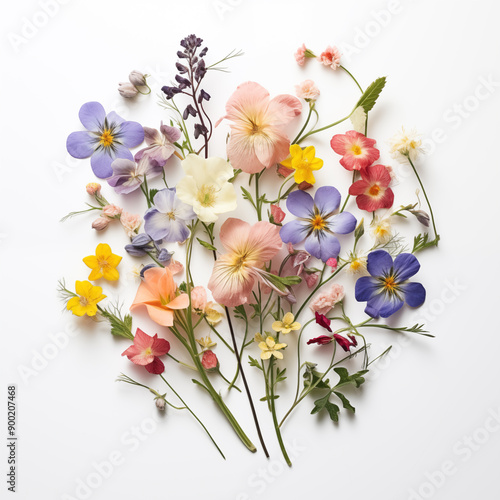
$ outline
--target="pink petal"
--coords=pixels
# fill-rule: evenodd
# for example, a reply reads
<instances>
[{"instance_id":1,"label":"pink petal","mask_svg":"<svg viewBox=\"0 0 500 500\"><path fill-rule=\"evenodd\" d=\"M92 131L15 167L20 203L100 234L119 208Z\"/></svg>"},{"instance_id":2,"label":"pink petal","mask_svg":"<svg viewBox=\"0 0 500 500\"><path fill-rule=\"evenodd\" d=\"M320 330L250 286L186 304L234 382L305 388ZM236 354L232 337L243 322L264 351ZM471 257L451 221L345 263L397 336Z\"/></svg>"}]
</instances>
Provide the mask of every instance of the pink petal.
<instances>
[{"instance_id":1,"label":"pink petal","mask_svg":"<svg viewBox=\"0 0 500 500\"><path fill-rule=\"evenodd\" d=\"M141 330L142 329L137 328L136 333L134 339L134 344L138 349L139 351L143 351L151 347L153 343L153 337L150 336Z\"/></svg>"},{"instance_id":2,"label":"pink petal","mask_svg":"<svg viewBox=\"0 0 500 500\"><path fill-rule=\"evenodd\" d=\"M168 353L170 349L170 343L166 340L162 338L158 338L158 334L155 334L153 338L152 347L151 345L152 353L155 356L160 356L164 355Z\"/></svg>"},{"instance_id":3,"label":"pink petal","mask_svg":"<svg viewBox=\"0 0 500 500\"><path fill-rule=\"evenodd\" d=\"M237 131L233 128L232 131L229 142L227 146L227 152L228 158L233 168L238 169L250 174L259 172L266 167L262 164L256 154L253 142L247 133Z\"/></svg>"},{"instance_id":4,"label":"pink petal","mask_svg":"<svg viewBox=\"0 0 500 500\"><path fill-rule=\"evenodd\" d=\"M285 94L274 97L269 103L268 114L272 116L277 120L279 124L284 125L290 122L294 118L300 114L302 110L302 105L299 99L291 95Z\"/></svg>"}]
</instances>

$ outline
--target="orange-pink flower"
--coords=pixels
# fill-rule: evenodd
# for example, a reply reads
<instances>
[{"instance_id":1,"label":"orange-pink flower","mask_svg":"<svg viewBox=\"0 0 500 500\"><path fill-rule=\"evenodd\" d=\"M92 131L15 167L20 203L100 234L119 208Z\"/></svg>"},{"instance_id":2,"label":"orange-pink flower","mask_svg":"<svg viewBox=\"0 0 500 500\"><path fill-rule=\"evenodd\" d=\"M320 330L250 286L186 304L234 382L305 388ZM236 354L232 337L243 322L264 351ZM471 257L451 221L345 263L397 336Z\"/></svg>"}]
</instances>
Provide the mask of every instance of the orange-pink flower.
<instances>
[{"instance_id":1,"label":"orange-pink flower","mask_svg":"<svg viewBox=\"0 0 500 500\"><path fill-rule=\"evenodd\" d=\"M174 314L174 310L184 309L189 306L189 298L187 294L178 292L177 286L173 279L171 270L168 268L161 268L156 267L148 269L144 273L144 279L140 285L133 303L129 309L132 311L145 307L151 319L161 326L173 326Z\"/></svg>"},{"instance_id":2,"label":"orange-pink flower","mask_svg":"<svg viewBox=\"0 0 500 500\"><path fill-rule=\"evenodd\" d=\"M282 161L288 157L289 153L290 141L284 130L285 126L295 117L301 113L302 105L296 97L289 95L278 95L271 100L268 91L255 82L246 82L238 87L229 99L226 105L226 114L218 123L225 118L232 122L230 139L227 146L227 153L230 162L235 169L240 169L248 174L257 173Z\"/></svg>"},{"instance_id":3,"label":"orange-pink flower","mask_svg":"<svg viewBox=\"0 0 500 500\"><path fill-rule=\"evenodd\" d=\"M248 302L256 279L262 280L268 284L266 280L267 272L262 269L265 263L271 260L281 248L282 242L279 233L280 227L265 221L258 222L252 226L246 222L230 217L222 226L220 232L220 241L228 252L219 257L215 264L208 286L214 298L219 303L231 307L243 304Z\"/></svg>"}]
</instances>

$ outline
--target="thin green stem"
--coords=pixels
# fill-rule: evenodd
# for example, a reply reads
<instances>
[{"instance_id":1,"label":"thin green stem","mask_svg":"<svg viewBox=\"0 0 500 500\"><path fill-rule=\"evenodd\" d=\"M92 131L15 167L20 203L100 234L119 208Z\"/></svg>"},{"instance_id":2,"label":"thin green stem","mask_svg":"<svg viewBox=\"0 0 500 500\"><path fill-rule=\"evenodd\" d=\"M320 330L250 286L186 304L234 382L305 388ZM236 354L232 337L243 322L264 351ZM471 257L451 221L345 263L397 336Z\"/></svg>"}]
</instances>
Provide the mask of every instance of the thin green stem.
<instances>
[{"instance_id":1,"label":"thin green stem","mask_svg":"<svg viewBox=\"0 0 500 500\"><path fill-rule=\"evenodd\" d=\"M311 131L306 134L296 142L296 144L300 144L303 140L312 135L322 131L326 130L335 126L350 118L350 117L354 111L353 109L350 114L343 118L337 121L323 127Z\"/></svg>"},{"instance_id":2,"label":"thin green stem","mask_svg":"<svg viewBox=\"0 0 500 500\"><path fill-rule=\"evenodd\" d=\"M309 112L305 122L303 126L297 135L291 143L292 144L296 144L302 134L305 130L310 120L310 119L315 105L313 101L309 102Z\"/></svg>"}]
</instances>

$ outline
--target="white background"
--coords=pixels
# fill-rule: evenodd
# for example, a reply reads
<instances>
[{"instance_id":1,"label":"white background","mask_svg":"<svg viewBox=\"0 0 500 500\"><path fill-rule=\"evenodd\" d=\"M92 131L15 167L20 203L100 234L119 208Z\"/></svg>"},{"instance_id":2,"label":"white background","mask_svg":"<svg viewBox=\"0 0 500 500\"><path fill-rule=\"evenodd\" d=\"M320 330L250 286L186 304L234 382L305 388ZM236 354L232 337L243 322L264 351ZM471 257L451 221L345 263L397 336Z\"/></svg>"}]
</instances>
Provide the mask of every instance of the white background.
<instances>
[{"instance_id":1,"label":"white background","mask_svg":"<svg viewBox=\"0 0 500 500\"><path fill-rule=\"evenodd\" d=\"M260 499L301 497L390 500L500 498L498 475L500 428L490 416L500 412L498 348L498 232L495 214L498 206L498 82L486 89L481 81L499 82L498 3L419 0L338 2L238 0L169 2L73 0L53 7L47 18L39 1L11 2L1 19L3 75L0 81L2 152L1 215L2 365L2 408L6 408L6 384L18 385L18 499L85 498L76 487L112 454L120 453L124 460L86 496L93 499ZM353 418L342 411L340 424L309 414L313 400L305 401L283 428L295 465L284 467L266 408L256 403L272 458L247 452L206 396L190 383L191 375L168 360L167 375L213 432L228 458L224 462L190 415L169 410L159 418L150 395L142 389L113 382L121 370L163 388L120 355L129 342L112 338L104 325L71 317L55 293L58 278L86 279L87 270L80 259L93 252L98 241L108 241L115 252L124 255L125 234L117 225L98 235L89 228L93 217L83 216L62 224L58 220L69 211L81 209L87 199L84 184L94 180L88 160L75 160L66 155L66 135L79 128L78 111L82 103L96 99L123 116L157 128L166 115L156 104L155 93L174 76L178 40L194 31L209 46L208 60L213 62L234 48L244 50L245 56L231 63L232 74L209 74L206 89L213 97L208 110L215 119L222 115L225 100L241 81L256 80L273 94L294 92L294 84L312 77L323 92L318 104L323 125L347 114L359 95L348 75L323 68L313 60L301 70L292 55L301 42L319 53L329 43L342 47L344 63L365 87L378 76L388 75L388 84L370 118L369 135L377 139L385 163L397 166L387 155L387 140L402 124L443 140L426 141L430 154L418 163L434 207L443 242L420 256L422 268L417 277L427 288L428 300L420 310L397 313L391 323L409 325L422 319L436 339L369 332L374 355L392 344L394 354L375 366L362 390L348 393L357 410ZM312 140L325 164L319 182L335 184L345 194L350 177L329 147L330 130ZM115 87L133 68L152 74L153 95L130 104L119 97ZM105 283L106 293L130 305L137 285L129 273L137 261L126 256L120 266L122 278L115 288ZM254 441L258 444L244 395L230 393L228 403ZM415 181L405 168L399 168L396 204L414 202ZM353 279L344 276L348 310L354 319L363 319L362 305L353 302ZM105 187L105 196L132 211L144 210L139 194L126 201ZM220 344L217 349L225 375L233 373L234 362ZM212 154L224 155L225 124L214 137ZM262 396L262 380L247 366L255 401ZM288 406L294 379L291 375L278 406L281 415ZM202 284L209 278L201 248L196 272ZM403 234L415 234L419 225L410 220L397 226ZM2 444L1 491L5 498L6 447ZM154 334L154 325L140 316L134 324ZM323 361L319 348L307 347L307 359ZM179 163L169 163L171 181L180 177ZM135 427L142 428L140 442L131 437ZM439 473L447 462L449 475Z\"/></svg>"}]
</instances>

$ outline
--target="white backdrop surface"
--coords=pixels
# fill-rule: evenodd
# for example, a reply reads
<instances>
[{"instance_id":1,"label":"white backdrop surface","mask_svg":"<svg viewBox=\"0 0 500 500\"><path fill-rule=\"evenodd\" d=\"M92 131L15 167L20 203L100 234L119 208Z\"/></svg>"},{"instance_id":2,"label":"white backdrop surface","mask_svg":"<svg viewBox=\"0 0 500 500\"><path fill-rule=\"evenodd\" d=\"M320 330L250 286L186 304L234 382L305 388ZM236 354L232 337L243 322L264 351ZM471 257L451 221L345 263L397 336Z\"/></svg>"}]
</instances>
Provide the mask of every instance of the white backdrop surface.
<instances>
[{"instance_id":1,"label":"white backdrop surface","mask_svg":"<svg viewBox=\"0 0 500 500\"><path fill-rule=\"evenodd\" d=\"M384 500L499 499L500 428L498 294L498 160L499 62L498 3L491 0L466 3L449 0L299 1L228 0L169 2L160 1L32 0L8 4L0 21L3 76L0 80L1 130L3 152L0 232L3 360L1 364L2 400L6 400L8 383L17 385L18 478L16 495L23 500L141 498L260 500L301 497ZM343 62L365 87L378 76L387 75L388 83L370 118L370 136L377 138L384 162L396 166L387 153L387 139L402 125L418 128L427 138L428 155L418 163L433 204L442 240L438 248L421 253L422 268L417 277L427 287L427 302L420 310L399 312L393 323L409 325L423 320L436 339L371 332L368 336L375 353L393 344L392 354L375 366L362 390L351 392L357 415L342 414L340 424L309 414L313 400L303 403L283 428L294 464L290 470L283 464L266 408L258 402L258 411L272 459L246 452L209 399L190 382L191 374L167 361L168 376L210 428L228 458L224 462L189 415L171 410L160 416L146 391L113 381L121 371L148 379L120 354L129 343L110 337L105 325L77 319L64 312L56 293L57 280L64 276L68 284L87 277L81 258L92 253L98 241L106 241L122 256L126 236L117 225L98 235L90 229L91 217L83 216L61 224L58 219L87 202L84 185L94 179L88 160L74 160L65 152L66 135L79 128L78 111L82 103L96 99L125 117L156 128L167 115L156 105L156 92L173 78L178 41L192 32L204 39L212 62L236 47L246 54L230 63L231 73L208 75L209 112L216 119L223 114L225 101L239 83L254 79L274 94L294 92L294 85L308 77L315 80L323 93L318 103L323 125L348 113L359 94L346 74L330 71L313 62L299 69L292 54L303 41L317 52L334 43L344 52ZM311 141L327 164L318 177L346 192L350 178L329 148L330 130ZM133 68L152 74L153 95L125 103L115 90ZM129 305L138 285L129 273L137 262L125 255L120 284L106 289ZM413 201L416 184L406 168L397 167L396 205ZM246 399L232 392L227 401L253 440L257 443ZM126 202L109 188L103 193L111 200L137 211L144 209L139 194ZM201 285L208 280L207 261L200 250L195 269ZM212 154L224 155L225 124L217 130ZM261 379L247 367L255 401L263 395ZM351 297L346 304L353 317L363 317L363 307ZM279 406L281 413L288 406L293 388L290 379ZM231 357L221 354L221 366L228 375L235 365ZM418 226L404 221L397 226L403 234L412 235ZM181 175L178 162L172 161L169 176L173 183ZM152 332L155 327L146 317L139 317L136 325ZM7 455L3 444L1 476L5 479ZM1 498L8 498L7 483L2 479ZM306 357L323 359L316 347ZM353 291L351 278L339 280ZM236 214L246 215L243 200ZM4 436L6 408L1 418Z\"/></svg>"}]
</instances>

